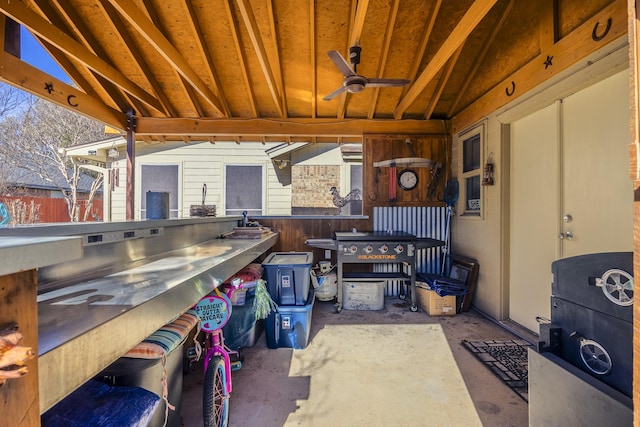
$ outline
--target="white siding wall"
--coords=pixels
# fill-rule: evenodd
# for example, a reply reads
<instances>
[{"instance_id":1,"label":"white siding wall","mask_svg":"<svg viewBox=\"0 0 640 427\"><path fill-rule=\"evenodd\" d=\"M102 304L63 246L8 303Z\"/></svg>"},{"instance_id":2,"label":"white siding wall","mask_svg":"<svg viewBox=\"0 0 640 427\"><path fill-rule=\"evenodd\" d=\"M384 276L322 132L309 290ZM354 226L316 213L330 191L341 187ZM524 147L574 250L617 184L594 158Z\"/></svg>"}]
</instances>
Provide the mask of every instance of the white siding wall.
<instances>
[{"instance_id":1,"label":"white siding wall","mask_svg":"<svg viewBox=\"0 0 640 427\"><path fill-rule=\"evenodd\" d=\"M264 151L278 143L255 143L245 142L238 144L233 142L201 143L168 142L162 145L137 146L136 155L136 192L140 187L140 167L144 164L178 164L180 173L180 184L179 217L188 217L191 204L202 204L202 184L207 184L206 204L215 204L219 216L224 215L224 166L228 164L263 165L266 173L265 196L264 215L289 215L291 211L290 203L291 199L290 166L279 171ZM112 221L125 220L126 160L121 159L112 166L120 168L120 184L112 194ZM139 219L140 194L136 194L135 205L136 209L135 217Z\"/></svg>"}]
</instances>

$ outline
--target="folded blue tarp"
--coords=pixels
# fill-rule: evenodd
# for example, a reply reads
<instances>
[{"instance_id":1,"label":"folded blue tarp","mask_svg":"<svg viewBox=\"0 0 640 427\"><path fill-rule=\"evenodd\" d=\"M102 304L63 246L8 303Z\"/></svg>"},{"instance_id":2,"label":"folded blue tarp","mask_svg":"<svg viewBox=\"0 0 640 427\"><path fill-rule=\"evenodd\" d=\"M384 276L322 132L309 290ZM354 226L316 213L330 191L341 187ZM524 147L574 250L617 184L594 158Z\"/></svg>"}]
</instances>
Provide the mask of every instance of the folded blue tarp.
<instances>
[{"instance_id":1,"label":"folded blue tarp","mask_svg":"<svg viewBox=\"0 0 640 427\"><path fill-rule=\"evenodd\" d=\"M417 273L417 280L427 283L432 290L442 297L451 295L458 296L464 295L469 292L469 291L464 282L449 277L428 273Z\"/></svg>"}]
</instances>

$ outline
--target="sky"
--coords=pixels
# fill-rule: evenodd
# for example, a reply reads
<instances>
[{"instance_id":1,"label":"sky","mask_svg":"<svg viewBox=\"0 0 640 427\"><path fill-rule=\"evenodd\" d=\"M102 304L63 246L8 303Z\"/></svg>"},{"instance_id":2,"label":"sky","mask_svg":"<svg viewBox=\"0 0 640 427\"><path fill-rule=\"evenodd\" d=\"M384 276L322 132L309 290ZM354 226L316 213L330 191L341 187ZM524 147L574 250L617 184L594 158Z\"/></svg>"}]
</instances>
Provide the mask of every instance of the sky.
<instances>
[{"instance_id":1,"label":"sky","mask_svg":"<svg viewBox=\"0 0 640 427\"><path fill-rule=\"evenodd\" d=\"M31 34L22 27L21 28L21 59L29 64L66 83L70 82L70 78L66 74L43 48L39 42L35 40Z\"/></svg>"}]
</instances>

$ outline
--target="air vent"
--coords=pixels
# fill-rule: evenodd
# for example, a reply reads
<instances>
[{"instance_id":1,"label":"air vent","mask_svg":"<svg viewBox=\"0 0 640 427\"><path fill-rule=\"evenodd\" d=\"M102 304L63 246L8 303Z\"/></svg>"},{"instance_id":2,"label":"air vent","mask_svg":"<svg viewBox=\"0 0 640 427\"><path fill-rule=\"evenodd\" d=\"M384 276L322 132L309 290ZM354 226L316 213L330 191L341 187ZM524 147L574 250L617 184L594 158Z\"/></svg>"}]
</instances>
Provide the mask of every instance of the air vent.
<instances>
[{"instance_id":1,"label":"air vent","mask_svg":"<svg viewBox=\"0 0 640 427\"><path fill-rule=\"evenodd\" d=\"M125 239L131 238L135 237L135 232L133 231L125 231L123 235Z\"/></svg>"}]
</instances>

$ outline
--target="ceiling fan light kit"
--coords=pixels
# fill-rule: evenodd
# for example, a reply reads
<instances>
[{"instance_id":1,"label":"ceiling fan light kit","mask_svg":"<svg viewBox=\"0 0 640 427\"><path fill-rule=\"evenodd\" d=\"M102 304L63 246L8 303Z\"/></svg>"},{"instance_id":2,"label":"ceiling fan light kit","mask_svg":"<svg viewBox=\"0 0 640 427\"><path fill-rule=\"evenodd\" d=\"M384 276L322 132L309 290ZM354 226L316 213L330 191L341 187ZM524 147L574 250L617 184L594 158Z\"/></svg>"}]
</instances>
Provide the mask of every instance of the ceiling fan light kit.
<instances>
[{"instance_id":1,"label":"ceiling fan light kit","mask_svg":"<svg viewBox=\"0 0 640 427\"><path fill-rule=\"evenodd\" d=\"M357 66L360 62L361 47L357 46L353 46L349 48L349 57L354 69L339 52L331 49L328 53L329 58L331 59L344 76L342 86L337 89L323 98L324 101L329 101L345 91L351 93L359 93L367 87L401 87L410 83L410 80L404 79L379 79L375 78L369 79L364 76L357 74Z\"/></svg>"}]
</instances>

